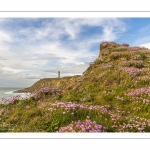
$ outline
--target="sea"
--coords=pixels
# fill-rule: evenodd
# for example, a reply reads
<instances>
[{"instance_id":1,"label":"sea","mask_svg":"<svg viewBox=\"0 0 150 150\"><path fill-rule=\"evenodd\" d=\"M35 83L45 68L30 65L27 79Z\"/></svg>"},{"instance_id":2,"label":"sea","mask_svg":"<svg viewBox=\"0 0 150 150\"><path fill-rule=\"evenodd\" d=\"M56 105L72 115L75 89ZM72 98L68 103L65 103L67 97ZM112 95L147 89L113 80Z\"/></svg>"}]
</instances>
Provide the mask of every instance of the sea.
<instances>
[{"instance_id":1,"label":"sea","mask_svg":"<svg viewBox=\"0 0 150 150\"><path fill-rule=\"evenodd\" d=\"M11 87L0 87L0 102L1 104L2 98L6 99L16 95L20 95L22 98L26 97L27 93L14 93L14 91L20 90L24 88L13 87L9 88Z\"/></svg>"}]
</instances>

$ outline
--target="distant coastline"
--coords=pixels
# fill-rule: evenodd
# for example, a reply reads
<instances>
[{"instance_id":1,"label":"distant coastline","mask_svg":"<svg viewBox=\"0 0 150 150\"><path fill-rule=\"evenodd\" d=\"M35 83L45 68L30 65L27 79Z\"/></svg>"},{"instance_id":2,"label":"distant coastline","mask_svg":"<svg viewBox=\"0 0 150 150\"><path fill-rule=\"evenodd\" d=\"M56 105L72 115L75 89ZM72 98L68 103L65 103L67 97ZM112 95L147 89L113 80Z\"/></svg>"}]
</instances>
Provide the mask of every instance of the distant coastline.
<instances>
[{"instance_id":1,"label":"distant coastline","mask_svg":"<svg viewBox=\"0 0 150 150\"><path fill-rule=\"evenodd\" d=\"M21 87L22 88L18 87L0 87L0 103L3 97L4 98L6 99L11 97L15 95L23 95L23 94L16 92L21 89L23 88Z\"/></svg>"}]
</instances>

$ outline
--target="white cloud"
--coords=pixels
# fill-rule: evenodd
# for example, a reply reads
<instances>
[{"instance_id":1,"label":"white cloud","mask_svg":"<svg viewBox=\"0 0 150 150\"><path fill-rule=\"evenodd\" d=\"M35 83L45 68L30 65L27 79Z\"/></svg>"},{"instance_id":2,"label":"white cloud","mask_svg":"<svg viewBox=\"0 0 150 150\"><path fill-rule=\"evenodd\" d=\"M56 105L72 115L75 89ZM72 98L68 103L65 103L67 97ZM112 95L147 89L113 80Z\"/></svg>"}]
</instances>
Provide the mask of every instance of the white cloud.
<instances>
[{"instance_id":1,"label":"white cloud","mask_svg":"<svg viewBox=\"0 0 150 150\"><path fill-rule=\"evenodd\" d=\"M147 43L146 43L139 45L139 46L143 47L142 46L150 49L150 42Z\"/></svg>"},{"instance_id":2,"label":"white cloud","mask_svg":"<svg viewBox=\"0 0 150 150\"><path fill-rule=\"evenodd\" d=\"M1 69L2 72L6 74L16 73L21 72L17 69L15 69L8 67L3 66Z\"/></svg>"},{"instance_id":3,"label":"white cloud","mask_svg":"<svg viewBox=\"0 0 150 150\"><path fill-rule=\"evenodd\" d=\"M141 45L146 44L150 42L150 35L146 36L142 36L138 37L138 39L132 44L135 45Z\"/></svg>"},{"instance_id":4,"label":"white cloud","mask_svg":"<svg viewBox=\"0 0 150 150\"><path fill-rule=\"evenodd\" d=\"M30 82L30 85L34 83L36 79L46 77L53 77L57 76L58 69L61 71L62 75L66 75L81 74L88 67L88 63L92 61L98 57L99 50L99 46L101 41L113 41L117 39L120 33L125 32L125 26L123 22L119 19L111 18L89 18L87 19L70 18L66 19L60 18L51 20L46 19L41 20L35 19L32 23L32 19L19 19L14 23L23 24L27 21L31 22L30 25L24 27L24 26L19 25L13 28L11 25L14 21L13 19L9 19L10 25L9 29L4 26L0 26L0 73L6 76L0 76L0 81L2 84L5 78L5 82L13 84L15 81L19 84L27 86ZM98 32L87 34L88 31L84 29L91 29L96 26L99 29ZM40 27L35 27L36 21L42 21ZM96 51L92 49L95 44L99 45L96 50ZM5 21L1 21L0 24L7 23L7 18ZM44 72L44 70L50 70L53 72ZM31 80L27 82L28 78ZM19 81L16 80L22 79ZM13 80L13 82L9 81Z\"/></svg>"},{"instance_id":5,"label":"white cloud","mask_svg":"<svg viewBox=\"0 0 150 150\"><path fill-rule=\"evenodd\" d=\"M11 42L12 40L10 35L2 31L0 31L0 44L3 42Z\"/></svg>"}]
</instances>

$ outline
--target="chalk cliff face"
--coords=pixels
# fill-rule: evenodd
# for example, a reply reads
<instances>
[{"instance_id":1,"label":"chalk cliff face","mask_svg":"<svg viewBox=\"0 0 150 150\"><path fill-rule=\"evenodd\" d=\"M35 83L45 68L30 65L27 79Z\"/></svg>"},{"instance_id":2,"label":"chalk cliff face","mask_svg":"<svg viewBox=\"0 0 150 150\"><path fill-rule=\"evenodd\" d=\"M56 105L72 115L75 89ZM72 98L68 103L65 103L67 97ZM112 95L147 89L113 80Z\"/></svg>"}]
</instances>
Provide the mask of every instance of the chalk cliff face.
<instances>
[{"instance_id":1,"label":"chalk cliff face","mask_svg":"<svg viewBox=\"0 0 150 150\"><path fill-rule=\"evenodd\" d=\"M130 91L135 88L141 88L147 86L149 86L150 76L149 72L150 68L150 50L146 48L142 47L131 47L127 44L118 44L114 42L102 42L100 45L100 52L98 58L93 62L89 66L82 76L77 76L60 78L42 79L29 88L21 90L21 92L28 92L26 91L32 92L37 90L43 87L49 87L60 88L63 93L62 100L69 101L88 102L99 103L103 102L107 102L109 98L110 101L116 98L116 96L122 96L126 94Z\"/></svg>"}]
</instances>

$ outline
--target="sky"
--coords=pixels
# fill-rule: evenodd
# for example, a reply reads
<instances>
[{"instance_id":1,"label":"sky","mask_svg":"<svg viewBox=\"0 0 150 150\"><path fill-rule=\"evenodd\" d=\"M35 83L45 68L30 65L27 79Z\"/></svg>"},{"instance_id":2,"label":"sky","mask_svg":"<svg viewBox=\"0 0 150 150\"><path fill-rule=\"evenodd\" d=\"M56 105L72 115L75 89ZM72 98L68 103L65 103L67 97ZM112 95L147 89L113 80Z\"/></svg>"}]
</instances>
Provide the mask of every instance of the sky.
<instances>
[{"instance_id":1,"label":"sky","mask_svg":"<svg viewBox=\"0 0 150 150\"><path fill-rule=\"evenodd\" d=\"M28 87L30 86L40 79L45 78L57 78L59 70L61 77L67 76L80 75L86 70L90 62L94 61L98 56L100 51L99 48L101 42L108 41L113 41L120 44L125 43L129 44L131 46L142 46L150 48L150 18L0 18L0 87Z\"/></svg>"}]
</instances>

